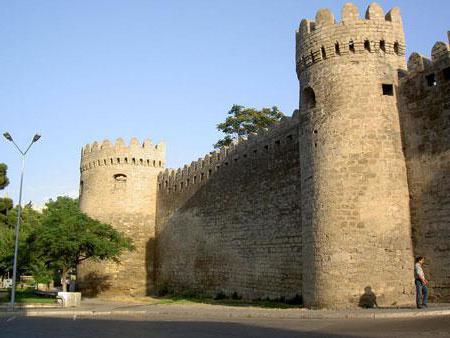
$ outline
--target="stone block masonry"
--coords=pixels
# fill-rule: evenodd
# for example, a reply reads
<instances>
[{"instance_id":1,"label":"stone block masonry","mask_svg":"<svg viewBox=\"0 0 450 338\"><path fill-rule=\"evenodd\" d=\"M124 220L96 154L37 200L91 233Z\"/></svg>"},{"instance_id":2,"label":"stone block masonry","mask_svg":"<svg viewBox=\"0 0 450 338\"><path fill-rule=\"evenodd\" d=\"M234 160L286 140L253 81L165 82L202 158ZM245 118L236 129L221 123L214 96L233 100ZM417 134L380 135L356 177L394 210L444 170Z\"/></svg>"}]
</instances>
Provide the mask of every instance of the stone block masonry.
<instances>
[{"instance_id":1,"label":"stone block masonry","mask_svg":"<svg viewBox=\"0 0 450 338\"><path fill-rule=\"evenodd\" d=\"M431 60L416 53L412 54L408 62L408 72L404 73L400 83L400 111L404 149L407 162L411 217L415 255L426 256L425 270L429 272L429 277L431 281L431 298L436 301L450 302L450 57L449 46L443 42L437 42L431 52Z\"/></svg>"},{"instance_id":2,"label":"stone block masonry","mask_svg":"<svg viewBox=\"0 0 450 338\"><path fill-rule=\"evenodd\" d=\"M433 47L431 60L414 53L406 65L404 33L399 8L394 8L386 14L375 2L369 6L363 19L355 5L348 3L342 9L341 22L336 22L333 13L326 9L319 10L314 21L303 19L296 34L296 68L300 86L300 105L291 118L287 117L270 129L213 152L177 170L164 169L165 148L163 144L139 143L134 139L127 148L120 139L114 146L107 142L85 146L82 153L80 193L80 204L83 211L126 232L135 239L137 251L124 256L121 264L87 262L78 268L82 288L102 294L142 294L161 289L184 293L237 295L248 299L302 296L305 306L320 308L345 308L360 305L398 306L414 304L413 256L422 255L428 257L425 269L429 273L433 301L450 301L450 140L449 135L450 59L449 44L440 41ZM105 290L98 286L106 280L109 284Z\"/></svg>"},{"instance_id":3,"label":"stone block masonry","mask_svg":"<svg viewBox=\"0 0 450 338\"><path fill-rule=\"evenodd\" d=\"M136 248L134 252L124 254L121 258L121 263L87 261L78 266L77 270L80 289L86 294L93 295L99 294L106 295L122 294L143 296L152 291L155 271L154 249L155 245L156 184L158 175L165 167L165 147L164 143L153 144L148 140L141 144L134 137L128 146L124 144L123 139L118 139L114 145L107 140L98 145L96 141L91 145L85 146L81 154L80 205L81 210L90 216L99 220L110 224L133 239Z\"/></svg>"},{"instance_id":4,"label":"stone block masonry","mask_svg":"<svg viewBox=\"0 0 450 338\"><path fill-rule=\"evenodd\" d=\"M157 204L158 283L178 292L192 291L213 296L221 292L229 296L234 293L247 298L291 298L301 294L302 278L301 225L299 177L298 126L296 119L287 118L283 123L265 133L240 142L232 147L213 153L181 170L166 172L160 175Z\"/></svg>"}]
</instances>

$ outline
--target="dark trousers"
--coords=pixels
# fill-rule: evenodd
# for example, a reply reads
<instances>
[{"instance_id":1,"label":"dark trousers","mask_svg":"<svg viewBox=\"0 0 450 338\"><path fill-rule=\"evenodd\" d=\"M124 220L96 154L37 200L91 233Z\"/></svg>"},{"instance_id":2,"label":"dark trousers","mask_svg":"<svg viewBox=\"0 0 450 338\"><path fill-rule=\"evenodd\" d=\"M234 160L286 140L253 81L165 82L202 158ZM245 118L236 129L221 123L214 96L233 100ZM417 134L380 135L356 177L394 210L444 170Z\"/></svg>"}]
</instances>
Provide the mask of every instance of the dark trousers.
<instances>
[{"instance_id":1,"label":"dark trousers","mask_svg":"<svg viewBox=\"0 0 450 338\"><path fill-rule=\"evenodd\" d=\"M416 302L417 306L426 305L427 305L428 299L428 287L424 284L418 279L415 280L416 292Z\"/></svg>"}]
</instances>

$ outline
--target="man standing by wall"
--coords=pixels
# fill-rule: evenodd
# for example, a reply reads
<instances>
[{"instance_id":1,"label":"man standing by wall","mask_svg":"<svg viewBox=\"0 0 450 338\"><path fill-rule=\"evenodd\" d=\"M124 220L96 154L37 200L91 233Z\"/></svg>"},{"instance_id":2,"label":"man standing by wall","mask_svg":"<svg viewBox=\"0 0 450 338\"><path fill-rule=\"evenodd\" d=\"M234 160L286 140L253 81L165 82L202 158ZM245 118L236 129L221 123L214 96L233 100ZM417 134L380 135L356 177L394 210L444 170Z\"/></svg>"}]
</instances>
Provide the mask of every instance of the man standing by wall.
<instances>
[{"instance_id":1,"label":"man standing by wall","mask_svg":"<svg viewBox=\"0 0 450 338\"><path fill-rule=\"evenodd\" d=\"M430 283L426 279L423 271L424 257L418 256L415 260L415 266L414 271L416 291L416 302L417 308L427 308L428 294L428 289L427 285Z\"/></svg>"}]
</instances>

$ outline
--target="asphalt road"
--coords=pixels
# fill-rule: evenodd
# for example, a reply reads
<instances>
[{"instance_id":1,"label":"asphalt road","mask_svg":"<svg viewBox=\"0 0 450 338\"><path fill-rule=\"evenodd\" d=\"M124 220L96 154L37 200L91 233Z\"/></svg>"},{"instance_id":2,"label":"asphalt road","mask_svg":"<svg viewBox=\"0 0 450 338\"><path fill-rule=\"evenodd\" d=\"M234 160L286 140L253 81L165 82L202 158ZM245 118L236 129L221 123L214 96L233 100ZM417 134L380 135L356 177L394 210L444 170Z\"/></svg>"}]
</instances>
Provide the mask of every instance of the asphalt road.
<instances>
[{"instance_id":1,"label":"asphalt road","mask_svg":"<svg viewBox=\"0 0 450 338\"><path fill-rule=\"evenodd\" d=\"M210 321L188 320L170 320L166 317L146 317L140 318L134 317L68 318L30 317L5 316L0 318L0 338L41 338L86 337L90 338L105 337L144 337L161 338L169 337L173 338L234 337L276 338L291 337L443 337L450 337L450 317L440 317L413 319L363 319L341 320L302 320L280 319L250 319Z\"/></svg>"}]
</instances>

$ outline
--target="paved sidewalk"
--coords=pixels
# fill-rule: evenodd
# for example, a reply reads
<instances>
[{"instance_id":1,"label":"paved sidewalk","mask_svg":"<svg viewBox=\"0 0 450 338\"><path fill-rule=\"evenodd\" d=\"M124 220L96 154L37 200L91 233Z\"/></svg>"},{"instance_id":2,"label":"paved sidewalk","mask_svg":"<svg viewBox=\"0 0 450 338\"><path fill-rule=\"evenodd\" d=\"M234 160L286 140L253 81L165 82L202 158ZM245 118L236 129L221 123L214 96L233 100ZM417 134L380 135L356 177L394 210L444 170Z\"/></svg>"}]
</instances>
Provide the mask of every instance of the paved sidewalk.
<instances>
[{"instance_id":1,"label":"paved sidewalk","mask_svg":"<svg viewBox=\"0 0 450 338\"><path fill-rule=\"evenodd\" d=\"M179 304L150 304L144 301L116 301L96 299L84 299L81 306L76 308L17 308L14 314L28 316L59 317L91 317L114 316L163 317L170 319L203 319L248 318L295 319L347 319L358 318L373 319L382 318L389 319L440 316L450 316L450 304L431 304L428 309L403 308L392 308L362 309L358 308L346 310L312 310L299 308L283 309L271 309L248 306L232 306L203 304L199 303ZM0 309L0 315L12 314L5 309Z\"/></svg>"}]
</instances>

